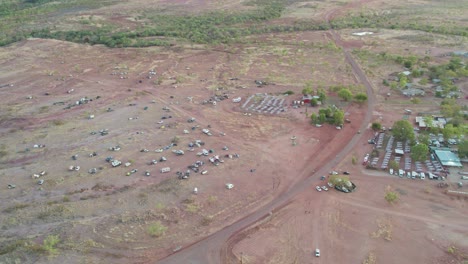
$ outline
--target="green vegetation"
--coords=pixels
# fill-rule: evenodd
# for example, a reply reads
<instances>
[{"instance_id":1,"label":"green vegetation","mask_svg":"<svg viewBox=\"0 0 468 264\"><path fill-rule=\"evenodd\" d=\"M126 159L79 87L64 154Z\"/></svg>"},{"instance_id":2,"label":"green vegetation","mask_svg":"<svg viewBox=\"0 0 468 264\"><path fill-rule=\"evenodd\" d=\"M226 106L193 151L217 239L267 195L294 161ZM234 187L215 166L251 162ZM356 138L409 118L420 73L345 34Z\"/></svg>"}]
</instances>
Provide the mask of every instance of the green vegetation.
<instances>
[{"instance_id":1,"label":"green vegetation","mask_svg":"<svg viewBox=\"0 0 468 264\"><path fill-rule=\"evenodd\" d=\"M440 12L446 14L447 9L457 9L464 8L455 2L447 3L447 5L444 1L444 5L439 7L431 5L418 7L417 9L413 7L408 9L392 9L391 12L374 12L370 10L366 11L366 10L356 14L351 14L345 17L341 17L331 21L332 27L336 29L353 28L381 28L407 30L417 30L434 33L449 35L468 36L468 32L464 26L456 23L452 20L431 20L428 18L433 17L433 12Z\"/></svg>"},{"instance_id":2,"label":"green vegetation","mask_svg":"<svg viewBox=\"0 0 468 264\"><path fill-rule=\"evenodd\" d=\"M372 125L372 130L376 131L380 131L382 128L382 127L381 123L377 122L373 122Z\"/></svg>"},{"instance_id":3,"label":"green vegetation","mask_svg":"<svg viewBox=\"0 0 468 264\"><path fill-rule=\"evenodd\" d=\"M318 115L314 113L310 115L311 121L314 124L321 124L326 122L327 123L335 125L343 125L344 121L344 111L334 106L328 106L330 107L318 109L320 110L319 111Z\"/></svg>"},{"instance_id":4,"label":"green vegetation","mask_svg":"<svg viewBox=\"0 0 468 264\"><path fill-rule=\"evenodd\" d=\"M328 181L334 185L335 186L343 187L347 187L348 186L350 181L348 176L342 175L331 175Z\"/></svg>"},{"instance_id":5,"label":"green vegetation","mask_svg":"<svg viewBox=\"0 0 468 264\"><path fill-rule=\"evenodd\" d=\"M428 146L422 143L416 145L411 148L411 158L415 161L423 161L427 159L427 156L429 152L429 150Z\"/></svg>"},{"instance_id":6,"label":"green vegetation","mask_svg":"<svg viewBox=\"0 0 468 264\"><path fill-rule=\"evenodd\" d=\"M0 46L19 41L28 37L48 38L57 39L80 43L103 44L109 47L135 47L158 46L169 46L175 40L203 44L215 44L235 42L246 36L268 33L328 29L328 25L323 23L304 21L299 21L291 25L269 24L263 22L279 18L289 2L279 0L267 1L250 1L250 5L257 6L254 9L242 12L238 11L215 11L196 14L179 14L157 11L148 11L143 13L138 17L146 21L132 31L124 31L108 22L98 26L93 24L91 20L83 20L77 25L72 25L78 30L58 30L56 26L48 29L37 25L30 27L25 26L18 30L25 22L44 19L56 12L66 12L67 8L80 7L88 9L102 6L101 1L81 0L66 0L45 5L45 1L37 1L33 4L28 5L22 4L20 0L13 0L6 4L0 5L0 18L2 22L6 21L3 32L0 36ZM112 1L106 1L106 5L115 3ZM27 16L33 13L38 17Z\"/></svg>"},{"instance_id":7,"label":"green vegetation","mask_svg":"<svg viewBox=\"0 0 468 264\"><path fill-rule=\"evenodd\" d=\"M167 229L167 227L163 225L160 221L156 221L149 226L147 230L149 235L155 237L159 237L163 235Z\"/></svg>"},{"instance_id":8,"label":"green vegetation","mask_svg":"<svg viewBox=\"0 0 468 264\"><path fill-rule=\"evenodd\" d=\"M461 141L458 146L458 154L460 158L468 158L468 140L464 139L466 140Z\"/></svg>"},{"instance_id":9,"label":"green vegetation","mask_svg":"<svg viewBox=\"0 0 468 264\"><path fill-rule=\"evenodd\" d=\"M342 88L338 93L338 95L342 100L347 101L351 100L353 96L352 92L348 89L346 88Z\"/></svg>"},{"instance_id":10,"label":"green vegetation","mask_svg":"<svg viewBox=\"0 0 468 264\"><path fill-rule=\"evenodd\" d=\"M57 235L49 235L44 239L42 247L42 250L48 253L53 255L57 253L58 249L57 251L56 245L60 242L59 236Z\"/></svg>"},{"instance_id":11,"label":"green vegetation","mask_svg":"<svg viewBox=\"0 0 468 264\"><path fill-rule=\"evenodd\" d=\"M354 98L359 104L361 104L367 101L368 99L367 95L364 93L359 93L355 95Z\"/></svg>"},{"instance_id":12,"label":"green vegetation","mask_svg":"<svg viewBox=\"0 0 468 264\"><path fill-rule=\"evenodd\" d=\"M397 192L388 190L385 195L385 199L388 203L392 204L396 203L399 199L399 194Z\"/></svg>"},{"instance_id":13,"label":"green vegetation","mask_svg":"<svg viewBox=\"0 0 468 264\"><path fill-rule=\"evenodd\" d=\"M414 142L415 138L415 136L412 125L411 124L408 120L399 120L394 123L392 130L392 132L396 140L403 141L410 140L410 142Z\"/></svg>"},{"instance_id":14,"label":"green vegetation","mask_svg":"<svg viewBox=\"0 0 468 264\"><path fill-rule=\"evenodd\" d=\"M389 163L389 168L394 169L392 170L398 171L400 167L399 163L394 160L391 160Z\"/></svg>"}]
</instances>

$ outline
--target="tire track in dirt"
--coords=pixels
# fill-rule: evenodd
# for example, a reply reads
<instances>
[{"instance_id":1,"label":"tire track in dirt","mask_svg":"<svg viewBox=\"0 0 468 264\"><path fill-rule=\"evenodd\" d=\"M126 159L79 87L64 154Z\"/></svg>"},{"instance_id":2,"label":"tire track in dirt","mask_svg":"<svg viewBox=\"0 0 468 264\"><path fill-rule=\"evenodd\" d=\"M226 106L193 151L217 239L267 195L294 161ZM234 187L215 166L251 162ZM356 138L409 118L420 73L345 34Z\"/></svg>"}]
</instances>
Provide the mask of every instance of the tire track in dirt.
<instances>
[{"instance_id":1,"label":"tire track in dirt","mask_svg":"<svg viewBox=\"0 0 468 264\"><path fill-rule=\"evenodd\" d=\"M312 175L304 178L265 206L253 213L243 218L231 225L205 238L195 242L159 261L158 263L238 263L237 258L233 259L232 249L236 243L242 239L244 230L261 220L279 210L291 201L291 199L311 186L314 182L317 175L325 174L352 150L363 134L355 135L345 147L340 150L335 152L337 155L322 166L315 174L313 168L309 166L305 168L301 176L312 171ZM343 48L345 59L351 66L355 75L360 82L365 85L368 97L368 106L365 117L361 124L360 129L364 130L370 121L375 104L375 98L373 92L373 87L359 66L344 46L338 34L333 29L331 31L335 44ZM327 22L330 23L329 18L338 10L333 10L326 15ZM314 227L318 229L318 225L319 217L315 216ZM319 210L314 210L314 214L316 214ZM319 202L323 199L319 196ZM328 154L333 157L333 153ZM314 241L318 240L317 236ZM359 1L364 2L369 0Z\"/></svg>"}]
</instances>

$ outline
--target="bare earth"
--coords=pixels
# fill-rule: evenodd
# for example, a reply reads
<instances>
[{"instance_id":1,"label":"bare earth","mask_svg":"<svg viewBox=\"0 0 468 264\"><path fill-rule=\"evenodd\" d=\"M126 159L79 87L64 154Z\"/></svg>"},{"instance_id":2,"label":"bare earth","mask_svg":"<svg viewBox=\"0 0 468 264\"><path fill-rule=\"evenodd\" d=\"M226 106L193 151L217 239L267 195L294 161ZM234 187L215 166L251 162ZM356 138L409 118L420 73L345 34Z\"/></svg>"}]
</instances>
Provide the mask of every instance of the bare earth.
<instances>
[{"instance_id":1,"label":"bare earth","mask_svg":"<svg viewBox=\"0 0 468 264\"><path fill-rule=\"evenodd\" d=\"M311 125L307 116L319 108L288 108L286 112L277 114L248 113L241 106L249 96L259 93L277 95L291 89L295 94L285 98L288 105L298 100L305 81L313 79L314 85L326 87L339 84L361 84L360 77L354 74L341 50L328 47L335 37L331 32L304 32L291 34L258 36L263 45L236 45L229 47L174 46L170 48L110 49L100 46L88 46L53 40L31 39L0 49L0 130L2 153L0 157L0 245L22 238L40 244L49 234L58 234L61 241L58 254L53 257L26 251L0 255L0 263L95 263L465 263L468 253L467 199L448 196L431 181L401 179L379 171L367 171L360 164L362 157L372 149L367 141L374 133L365 121L368 106L342 102L330 93L330 102L343 108L351 122L341 130L329 125L318 128ZM379 121L387 127L400 118L410 103L402 96L394 94L387 98L388 88L381 85L382 77L398 69L381 67L369 68L363 61L358 62L374 87L373 110L370 121ZM384 31L367 39L350 36L351 31L342 31L337 43L346 49L361 48L379 51L378 43L385 43L392 52L406 52L400 42ZM331 163L336 171L350 171L351 179L358 187L357 192L346 194L333 190L317 192L314 186L326 184L318 179L327 173ZM185 172L197 159L205 162L206 175L192 173L188 180L177 180L176 171ZM341 14L329 5L320 5L313 18L328 18ZM176 7L192 6L202 10L214 8L203 1L177 1ZM400 193L401 201L391 206L382 198L389 188ZM168 228L160 237L150 236L148 229L156 220ZM423 111L436 110L438 105L428 98L412 109ZM239 7L239 1L215 1L218 9ZM109 156L132 165L113 168L105 159ZM230 97L214 105L202 103L214 95ZM131 1L113 9L138 7L148 1ZM205 145L190 151L187 145L197 139L204 141ZM218 154L225 162L215 166L207 159ZM354 139L358 141L353 149L341 155L341 150ZM195 155L204 148L214 152L207 157ZM268 80L268 85L257 87L254 80ZM368 0L342 7L356 9ZM160 153L155 151L172 143L178 144ZM321 258L313 257L314 248L321 248ZM171 150L183 150L186 155L176 156ZM421 53L429 47L418 47L411 51ZM33 179L31 175L46 171L41 178ZM212 137L201 132L203 128L211 129ZM80 171L68 171L69 166L80 166ZM170 173L160 173L162 167L171 167ZM165 156L168 161L148 164ZM88 98L87 104L76 104L81 98ZM226 190L226 183L234 183L234 189ZM232 102L234 97L242 97L240 104ZM102 129L108 129L108 135L99 135ZM248 218L261 219L251 225ZM117 145L122 148L118 151L108 150ZM96 174L87 173L92 168L98 169ZM7 184L15 184L17 188L7 189ZM351 164L354 156L358 161L356 165ZM447 252L453 245L455 253ZM195 123L186 122L193 116ZM297 146L291 143L295 135ZM224 156L238 154L238 158ZM136 173L126 176L134 168Z\"/></svg>"}]
</instances>

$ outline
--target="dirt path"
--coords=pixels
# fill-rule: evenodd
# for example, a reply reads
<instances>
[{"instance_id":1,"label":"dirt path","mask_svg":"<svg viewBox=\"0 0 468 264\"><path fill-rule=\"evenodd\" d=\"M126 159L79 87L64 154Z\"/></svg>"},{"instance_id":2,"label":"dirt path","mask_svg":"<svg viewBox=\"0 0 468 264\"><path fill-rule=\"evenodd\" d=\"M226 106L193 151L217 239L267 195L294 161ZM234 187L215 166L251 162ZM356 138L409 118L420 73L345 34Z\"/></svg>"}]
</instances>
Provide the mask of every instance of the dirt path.
<instances>
[{"instance_id":1,"label":"dirt path","mask_svg":"<svg viewBox=\"0 0 468 264\"><path fill-rule=\"evenodd\" d=\"M312 167L302 173L310 176L297 183L286 192L283 193L268 204L262 208L229 226L207 237L184 248L176 253L164 259L160 260L160 263L221 263L221 259L225 263L229 263L229 257L233 255L227 251L233 248L233 243L240 240L235 238L237 236L242 236L242 231L274 213L292 200L295 196L304 191L311 188L319 175L325 174L338 164L340 160L350 153L356 144L360 140L361 135L355 135L345 147L335 153L330 153L330 156L336 156L314 173L314 171ZM368 99L368 107L364 118L359 129L364 130L371 119L375 103L372 86L359 66L352 57L346 47L341 46L342 42L340 38L336 32L332 30L333 38L337 45L343 47L345 59L350 64L357 79L367 88ZM313 227L319 231L319 217L315 217L316 221ZM318 244L319 238L319 232L315 232L314 242ZM314 211L314 215L319 213L319 205ZM318 202L321 202L323 196L317 196Z\"/></svg>"}]
</instances>

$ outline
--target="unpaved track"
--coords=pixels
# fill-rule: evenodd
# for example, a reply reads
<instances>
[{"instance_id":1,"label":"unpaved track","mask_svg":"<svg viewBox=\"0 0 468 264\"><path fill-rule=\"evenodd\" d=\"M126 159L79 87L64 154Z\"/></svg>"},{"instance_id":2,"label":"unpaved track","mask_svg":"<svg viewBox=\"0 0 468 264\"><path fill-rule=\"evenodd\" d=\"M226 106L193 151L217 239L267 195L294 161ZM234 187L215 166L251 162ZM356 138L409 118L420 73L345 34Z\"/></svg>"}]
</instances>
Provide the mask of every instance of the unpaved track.
<instances>
[{"instance_id":1,"label":"unpaved track","mask_svg":"<svg viewBox=\"0 0 468 264\"><path fill-rule=\"evenodd\" d=\"M217 232L205 238L185 247L173 254L157 262L164 264L178 264L182 263L199 264L207 264L230 263L228 256L233 255L228 252L233 246L228 244L237 241L234 236L239 235L245 230L259 221L268 217L283 207L296 196L307 189L311 189L314 184L317 180L318 175L326 174L344 158L355 146L362 136L362 134L357 134L349 142L346 146L336 153L335 157L314 172L313 168L306 169L299 177L305 179L298 182L288 190L280 195L262 208ZM346 61L350 64L357 79L360 82L366 87L367 93L369 99L366 114L360 126L361 131L365 130L371 119L375 104L375 98L373 92L373 88L362 70L344 46L338 34L334 30L330 30L334 41L337 46L342 47ZM317 214L319 210L314 210L316 220L314 224L315 228L319 230L318 225L319 218ZM337 11L333 10L326 15L327 21ZM318 203L322 203L323 195L317 195ZM318 243L319 237L314 237L314 242Z\"/></svg>"}]
</instances>

